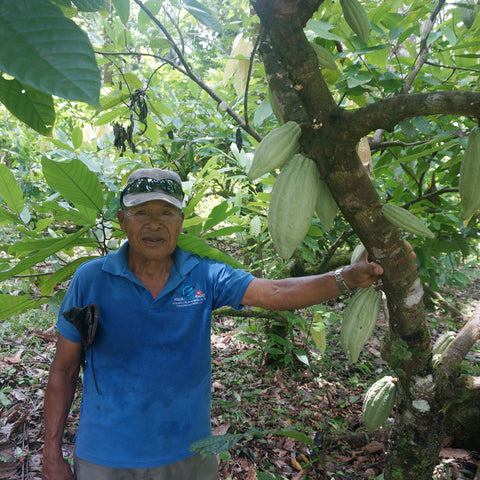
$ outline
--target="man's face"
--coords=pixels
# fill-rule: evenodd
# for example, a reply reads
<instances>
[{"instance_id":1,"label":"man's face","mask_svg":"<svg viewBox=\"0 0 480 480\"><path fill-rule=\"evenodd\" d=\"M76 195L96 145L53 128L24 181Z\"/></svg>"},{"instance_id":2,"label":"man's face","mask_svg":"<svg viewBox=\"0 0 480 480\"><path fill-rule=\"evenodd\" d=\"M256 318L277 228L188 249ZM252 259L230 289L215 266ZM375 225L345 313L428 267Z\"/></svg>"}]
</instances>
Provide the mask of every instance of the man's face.
<instances>
[{"instance_id":1,"label":"man's face","mask_svg":"<svg viewBox=\"0 0 480 480\"><path fill-rule=\"evenodd\" d=\"M184 214L175 207L167 202L160 200L154 200L129 208L125 211L120 209L117 214L122 230L127 234L130 249L129 251L130 259L134 260L137 258L142 261L157 260L163 260L170 256L174 251L177 243L178 237L182 230Z\"/></svg>"}]
</instances>

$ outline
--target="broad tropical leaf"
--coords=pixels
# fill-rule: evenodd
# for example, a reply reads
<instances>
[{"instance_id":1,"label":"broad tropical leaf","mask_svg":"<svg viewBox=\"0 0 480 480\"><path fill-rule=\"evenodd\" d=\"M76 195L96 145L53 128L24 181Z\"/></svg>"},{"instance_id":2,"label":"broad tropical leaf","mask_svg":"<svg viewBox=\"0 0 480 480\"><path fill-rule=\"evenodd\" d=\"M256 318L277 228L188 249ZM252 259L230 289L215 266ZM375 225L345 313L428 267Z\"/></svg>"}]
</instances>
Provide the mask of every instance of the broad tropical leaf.
<instances>
[{"instance_id":1,"label":"broad tropical leaf","mask_svg":"<svg viewBox=\"0 0 480 480\"><path fill-rule=\"evenodd\" d=\"M124 25L126 24L129 18L130 12L130 4L129 0L112 0L112 2L121 20Z\"/></svg>"},{"instance_id":2,"label":"broad tropical leaf","mask_svg":"<svg viewBox=\"0 0 480 480\"><path fill-rule=\"evenodd\" d=\"M22 190L10 169L4 164L0 164L0 195L8 206L18 215L21 213L24 207L24 199Z\"/></svg>"},{"instance_id":3,"label":"broad tropical leaf","mask_svg":"<svg viewBox=\"0 0 480 480\"><path fill-rule=\"evenodd\" d=\"M44 174L48 183L52 188L61 193L63 197L72 202L80 211L82 206L92 210L101 211L104 205L102 187L96 175L88 169L84 163L77 159L67 162L58 162L42 157L42 165Z\"/></svg>"},{"instance_id":4,"label":"broad tropical leaf","mask_svg":"<svg viewBox=\"0 0 480 480\"><path fill-rule=\"evenodd\" d=\"M0 70L13 76L22 83L51 94L73 100L81 101L97 106L101 81L93 50L87 35L71 20L65 17L60 9L47 0L0 0Z\"/></svg>"},{"instance_id":5,"label":"broad tropical leaf","mask_svg":"<svg viewBox=\"0 0 480 480\"><path fill-rule=\"evenodd\" d=\"M46 258L65 248L75 246L82 242L82 236L90 227L85 227L74 234L68 236L55 239L56 241L48 247L42 249L32 255L21 260L13 267L11 269L0 272L0 281L3 281L32 267Z\"/></svg>"},{"instance_id":6,"label":"broad tropical leaf","mask_svg":"<svg viewBox=\"0 0 480 480\"><path fill-rule=\"evenodd\" d=\"M193 16L199 21L208 27L215 31L220 32L222 31L222 27L216 16L214 15L212 11L200 3L196 0L185 0L184 5L188 12Z\"/></svg>"},{"instance_id":7,"label":"broad tropical leaf","mask_svg":"<svg viewBox=\"0 0 480 480\"><path fill-rule=\"evenodd\" d=\"M17 296L6 294L0 294L0 321L4 320L11 317L28 311L34 308L38 308L39 306L46 303L49 299L42 299L38 300L32 299L27 295Z\"/></svg>"},{"instance_id":8,"label":"broad tropical leaf","mask_svg":"<svg viewBox=\"0 0 480 480\"><path fill-rule=\"evenodd\" d=\"M189 251L201 257L206 257L215 260L223 262L235 268L244 269L243 265L225 253L215 248L211 247L202 239L196 236L187 233L179 236L177 245L185 251Z\"/></svg>"},{"instance_id":9,"label":"broad tropical leaf","mask_svg":"<svg viewBox=\"0 0 480 480\"><path fill-rule=\"evenodd\" d=\"M24 85L16 79L7 80L0 76L0 102L16 117L34 130L43 135L50 135L55 121L55 112L53 99L51 95L31 87Z\"/></svg>"}]
</instances>

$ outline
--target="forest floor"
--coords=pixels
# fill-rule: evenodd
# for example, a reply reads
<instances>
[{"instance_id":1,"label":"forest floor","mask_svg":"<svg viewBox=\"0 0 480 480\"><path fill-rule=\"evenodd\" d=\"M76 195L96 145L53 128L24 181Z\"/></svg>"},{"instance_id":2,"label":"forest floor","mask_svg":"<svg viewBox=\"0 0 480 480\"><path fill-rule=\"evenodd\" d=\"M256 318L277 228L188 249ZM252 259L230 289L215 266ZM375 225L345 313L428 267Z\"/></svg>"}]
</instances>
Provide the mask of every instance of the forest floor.
<instances>
[{"instance_id":1,"label":"forest floor","mask_svg":"<svg viewBox=\"0 0 480 480\"><path fill-rule=\"evenodd\" d=\"M386 330L385 318L379 321L375 331L356 364L349 364L339 344L340 313L344 305L340 299L327 305L335 320L327 321L326 349L323 355L305 342L305 335L298 334L293 343L284 345L288 352L275 358L270 354L278 351L271 346L260 349L256 343L262 338L255 319L215 317L212 340L213 362L212 393L212 420L214 435L243 434L243 438L220 455L221 480L310 479L377 479L383 470L389 426L393 421L394 411L386 427L367 434L361 414L363 396L370 385L381 376L391 374L380 355L381 341ZM54 352L55 336L52 318L40 327L32 319L14 327L5 322L0 331L0 468L0 479L21 480L40 480L43 442L42 407L49 366ZM449 304L464 314L460 315L437 299L428 317L433 339L447 329L460 330L468 316L472 302L480 300L480 280L478 276L465 288L441 292ZM480 460L479 453L451 443L447 440L440 455L434 479L474 479ZM79 390L66 429L65 455L72 455L75 431L79 415ZM468 360L475 374L480 375L480 352L471 352ZM294 355L302 349L307 355Z\"/></svg>"}]
</instances>

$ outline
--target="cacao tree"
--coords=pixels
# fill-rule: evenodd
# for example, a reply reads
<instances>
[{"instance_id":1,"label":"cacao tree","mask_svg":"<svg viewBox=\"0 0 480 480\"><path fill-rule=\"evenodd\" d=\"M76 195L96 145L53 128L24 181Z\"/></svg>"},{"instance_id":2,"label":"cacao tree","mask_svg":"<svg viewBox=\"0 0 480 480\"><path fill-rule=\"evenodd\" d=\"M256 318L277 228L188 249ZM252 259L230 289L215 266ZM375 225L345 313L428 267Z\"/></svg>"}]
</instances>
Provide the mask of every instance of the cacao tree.
<instances>
[{"instance_id":1,"label":"cacao tree","mask_svg":"<svg viewBox=\"0 0 480 480\"><path fill-rule=\"evenodd\" d=\"M343 107L339 105L327 84L313 47L305 35L305 25L324 2L256 0L251 2L262 22L264 34L260 50L271 89L278 102L283 119L296 121L302 126L301 146L305 155L316 161L319 170L342 212L372 257L385 267L383 282L388 303L389 332L383 346L383 355L398 377L397 414L389 445L388 459L384 475L386 479L430 479L443 439L443 412L451 401L451 381L460 374L458 359L466 355L479 337L479 319L475 318L448 347L439 368L433 368L429 330L425 320L422 286L417 269L409 255L399 231L382 214L382 201L358 156L356 148L361 138L379 132L391 132L406 119L437 115L471 116L473 127L480 114L480 93L467 91L412 93L414 81L423 64L432 56L429 36L435 33L434 27L445 4L442 0L437 3L422 26L418 53L410 74L397 94L378 100L373 99L364 106ZM361 5L354 1L343 1L343 17L355 17L350 23L356 34L353 50L358 52L367 41L371 26L366 16L360 16ZM382 22L378 16L377 30L381 30ZM375 67L367 64L366 69L371 72ZM331 5L325 5L327 12Z\"/></svg>"}]
</instances>

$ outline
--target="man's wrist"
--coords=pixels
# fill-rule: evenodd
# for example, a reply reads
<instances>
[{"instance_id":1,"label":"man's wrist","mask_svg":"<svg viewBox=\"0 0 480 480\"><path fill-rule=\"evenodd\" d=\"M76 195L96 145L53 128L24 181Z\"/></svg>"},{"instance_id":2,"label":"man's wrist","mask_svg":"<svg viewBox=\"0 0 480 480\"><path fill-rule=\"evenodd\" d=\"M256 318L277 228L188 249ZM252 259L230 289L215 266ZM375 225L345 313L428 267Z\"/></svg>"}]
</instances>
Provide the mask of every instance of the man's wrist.
<instances>
[{"instance_id":1,"label":"man's wrist","mask_svg":"<svg viewBox=\"0 0 480 480\"><path fill-rule=\"evenodd\" d=\"M347 284L344 277L343 273L345 266L334 271L334 276L336 283L342 294L346 294L352 292L353 288L352 290Z\"/></svg>"}]
</instances>

